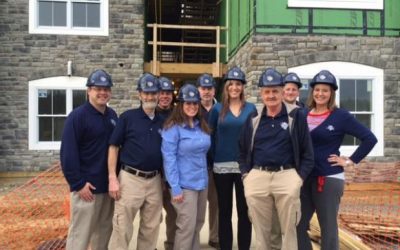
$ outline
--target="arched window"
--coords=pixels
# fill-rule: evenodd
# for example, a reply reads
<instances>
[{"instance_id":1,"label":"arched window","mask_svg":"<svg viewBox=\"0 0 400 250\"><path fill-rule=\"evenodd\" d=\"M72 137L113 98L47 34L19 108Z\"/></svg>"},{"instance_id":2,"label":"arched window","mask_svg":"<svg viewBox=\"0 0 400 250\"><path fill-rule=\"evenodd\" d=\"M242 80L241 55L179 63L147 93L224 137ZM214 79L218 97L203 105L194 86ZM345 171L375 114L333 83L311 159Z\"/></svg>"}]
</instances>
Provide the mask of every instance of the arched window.
<instances>
[{"instance_id":1,"label":"arched window","mask_svg":"<svg viewBox=\"0 0 400 250\"><path fill-rule=\"evenodd\" d=\"M79 77L73 77L62 76L29 81L29 150L56 150L60 149L60 143L65 121L67 116L72 110L85 102L86 98L86 89L85 85L87 78Z\"/></svg>"},{"instance_id":2,"label":"arched window","mask_svg":"<svg viewBox=\"0 0 400 250\"><path fill-rule=\"evenodd\" d=\"M348 110L351 113L362 123L372 130L372 131L378 139L378 143L368 156L384 156L384 123L383 119L384 111L384 91L383 70L381 69L360 64L345 62L334 61L332 62L326 62L316 63L290 68L288 72L294 72L298 74L305 83L301 91L301 101L304 101L308 93L308 83L313 76L321 70L326 69L333 73L337 78L339 89L337 90L336 101L337 105ZM359 143L354 137L346 136L340 150L342 154L348 156L352 154Z\"/></svg>"}]
</instances>

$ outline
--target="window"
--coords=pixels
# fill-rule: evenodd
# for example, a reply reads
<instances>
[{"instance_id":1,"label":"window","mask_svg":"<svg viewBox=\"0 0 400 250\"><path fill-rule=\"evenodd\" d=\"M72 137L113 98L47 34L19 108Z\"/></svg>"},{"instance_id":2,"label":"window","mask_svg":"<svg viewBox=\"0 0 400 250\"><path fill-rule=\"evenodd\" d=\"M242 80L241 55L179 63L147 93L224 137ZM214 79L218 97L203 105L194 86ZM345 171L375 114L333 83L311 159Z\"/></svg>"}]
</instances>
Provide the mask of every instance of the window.
<instances>
[{"instance_id":1,"label":"window","mask_svg":"<svg viewBox=\"0 0 400 250\"><path fill-rule=\"evenodd\" d=\"M86 35L99 35L108 36L108 0L29 0L29 33L46 34Z\"/></svg>"},{"instance_id":2,"label":"window","mask_svg":"<svg viewBox=\"0 0 400 250\"><path fill-rule=\"evenodd\" d=\"M346 0L288 0L288 7L315 8L328 8L341 9L339 8L346 9L378 9L383 10L383 0L350 0L352 1Z\"/></svg>"},{"instance_id":3,"label":"window","mask_svg":"<svg viewBox=\"0 0 400 250\"><path fill-rule=\"evenodd\" d=\"M82 104L86 101L86 78L78 77L52 77L29 82L29 149L34 150L58 150L59 148L65 121L68 114L75 108Z\"/></svg>"},{"instance_id":4,"label":"window","mask_svg":"<svg viewBox=\"0 0 400 250\"><path fill-rule=\"evenodd\" d=\"M355 116L359 121L372 130L372 131L378 139L378 143L368 156L383 156L384 147L383 124L383 91L384 87L383 76L383 70L376 68L359 64L344 62L324 62L305 65L288 69L291 72L296 72L302 79L303 87L300 91L300 100L305 103L309 89L308 84L312 77L322 69L326 69L332 72L337 78L339 88L336 94L336 101L337 105L347 110ZM352 154L359 143L353 136L345 136L342 146L340 150L342 154L348 156Z\"/></svg>"}]
</instances>

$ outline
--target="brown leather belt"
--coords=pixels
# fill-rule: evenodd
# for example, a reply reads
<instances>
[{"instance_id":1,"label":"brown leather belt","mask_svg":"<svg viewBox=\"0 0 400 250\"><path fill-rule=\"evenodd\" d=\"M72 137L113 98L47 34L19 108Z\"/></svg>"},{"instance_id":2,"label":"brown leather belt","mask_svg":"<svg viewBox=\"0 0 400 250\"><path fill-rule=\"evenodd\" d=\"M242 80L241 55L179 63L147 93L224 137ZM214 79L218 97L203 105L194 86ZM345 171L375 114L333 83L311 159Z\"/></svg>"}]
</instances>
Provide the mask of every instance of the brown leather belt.
<instances>
[{"instance_id":1,"label":"brown leather belt","mask_svg":"<svg viewBox=\"0 0 400 250\"><path fill-rule=\"evenodd\" d=\"M122 165L122 169L131 174L137 176L148 179L154 177L160 173L160 171L156 170L157 171L146 172L148 171L143 171L139 170L127 165Z\"/></svg>"},{"instance_id":2,"label":"brown leather belt","mask_svg":"<svg viewBox=\"0 0 400 250\"><path fill-rule=\"evenodd\" d=\"M284 170L289 169L295 168L295 166L290 164L285 164L287 165L277 166L261 166L255 165L254 164L253 169L263 170L261 171L267 171L276 172Z\"/></svg>"}]
</instances>

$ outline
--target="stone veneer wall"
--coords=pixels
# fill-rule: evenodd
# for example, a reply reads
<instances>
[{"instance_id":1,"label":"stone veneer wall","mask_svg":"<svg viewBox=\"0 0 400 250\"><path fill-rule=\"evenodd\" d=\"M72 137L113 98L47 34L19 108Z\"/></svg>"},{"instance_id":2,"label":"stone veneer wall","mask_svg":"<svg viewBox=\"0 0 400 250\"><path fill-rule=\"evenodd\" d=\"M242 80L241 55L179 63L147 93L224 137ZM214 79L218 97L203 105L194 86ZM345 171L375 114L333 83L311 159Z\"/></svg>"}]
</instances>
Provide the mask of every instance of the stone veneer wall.
<instances>
[{"instance_id":1,"label":"stone veneer wall","mask_svg":"<svg viewBox=\"0 0 400 250\"><path fill-rule=\"evenodd\" d=\"M65 76L67 71L67 61L72 60L74 76L87 77L90 72L97 68L103 68L111 74L114 82L113 95L110 106L116 109L118 113L138 104L137 96L134 84L139 76L143 72L144 52L144 0L109 0L109 36L41 35L29 34L29 13L27 0L9 0L0 2L0 103L0 113L1 117L0 126L0 171L35 171L45 169L59 159L59 151L39 150L32 151L28 149L28 81L57 76Z\"/></svg>"},{"instance_id":2,"label":"stone veneer wall","mask_svg":"<svg viewBox=\"0 0 400 250\"><path fill-rule=\"evenodd\" d=\"M383 69L384 73L384 125L384 151L385 157L376 157L367 159L373 161L400 161L400 155L400 45L400 39L387 37L369 37L329 36L312 36L266 35L258 34L252 36L238 51L229 62L229 65L237 65L241 67L247 75L248 84L246 86L246 94L249 101L260 104L260 100L257 85L258 79L262 71L269 67L273 67L283 73L287 73L288 68L317 62L332 61L340 61L357 63Z\"/></svg>"}]
</instances>

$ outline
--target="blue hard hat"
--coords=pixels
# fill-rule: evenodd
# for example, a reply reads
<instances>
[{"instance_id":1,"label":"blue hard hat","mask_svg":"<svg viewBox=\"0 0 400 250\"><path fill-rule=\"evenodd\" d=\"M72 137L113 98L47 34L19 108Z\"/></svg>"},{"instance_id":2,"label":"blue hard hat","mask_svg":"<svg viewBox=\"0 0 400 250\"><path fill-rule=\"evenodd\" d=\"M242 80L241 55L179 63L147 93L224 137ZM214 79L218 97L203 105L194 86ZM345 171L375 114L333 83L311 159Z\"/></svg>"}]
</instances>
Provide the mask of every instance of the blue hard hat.
<instances>
[{"instance_id":1,"label":"blue hard hat","mask_svg":"<svg viewBox=\"0 0 400 250\"><path fill-rule=\"evenodd\" d=\"M272 68L267 68L261 75L259 79L258 87L265 87L282 86L284 85L282 75L276 70Z\"/></svg>"},{"instance_id":2,"label":"blue hard hat","mask_svg":"<svg viewBox=\"0 0 400 250\"><path fill-rule=\"evenodd\" d=\"M165 77L159 77L158 81L159 81L160 86L160 90L163 91L168 91L173 92L174 90L174 85L173 85L171 80L169 78Z\"/></svg>"},{"instance_id":3,"label":"blue hard hat","mask_svg":"<svg viewBox=\"0 0 400 250\"><path fill-rule=\"evenodd\" d=\"M147 73L145 73L139 78L137 88L138 91L147 92L158 92L160 89L159 80L153 74Z\"/></svg>"},{"instance_id":4,"label":"blue hard hat","mask_svg":"<svg viewBox=\"0 0 400 250\"><path fill-rule=\"evenodd\" d=\"M190 84L185 84L180 88L178 96L178 100L182 102L200 102L200 95L198 90L194 85Z\"/></svg>"},{"instance_id":5,"label":"blue hard hat","mask_svg":"<svg viewBox=\"0 0 400 250\"><path fill-rule=\"evenodd\" d=\"M214 78L209 74L202 74L197 80L197 86L200 87L215 87L216 84Z\"/></svg>"},{"instance_id":6,"label":"blue hard hat","mask_svg":"<svg viewBox=\"0 0 400 250\"><path fill-rule=\"evenodd\" d=\"M86 86L89 87L93 86L106 87L112 87L113 85L113 83L110 75L105 71L101 69L96 69L98 70L94 70L89 76L87 80Z\"/></svg>"},{"instance_id":7,"label":"blue hard hat","mask_svg":"<svg viewBox=\"0 0 400 250\"><path fill-rule=\"evenodd\" d=\"M246 80L245 73L238 67L234 67L230 69L229 69L224 78L224 82L226 82L228 80L237 80L242 82L242 84L246 84Z\"/></svg>"},{"instance_id":8,"label":"blue hard hat","mask_svg":"<svg viewBox=\"0 0 400 250\"><path fill-rule=\"evenodd\" d=\"M335 77L330 71L326 70L322 70L317 74L315 75L310 83L310 87L315 88L313 87L317 84L325 84L329 85L335 90L339 89L338 88L337 82Z\"/></svg>"},{"instance_id":9,"label":"blue hard hat","mask_svg":"<svg viewBox=\"0 0 400 250\"><path fill-rule=\"evenodd\" d=\"M297 85L299 89L303 86L302 85L301 81L299 77L296 73L289 73L284 76L283 81L284 84L289 83L293 83Z\"/></svg>"}]
</instances>

